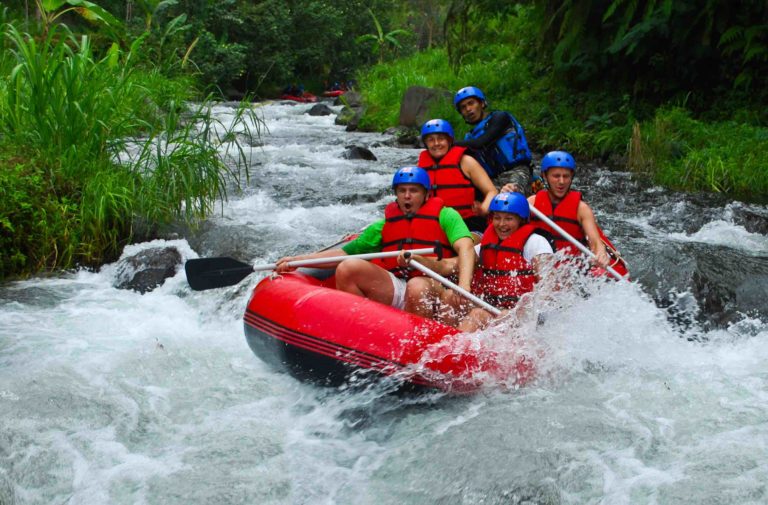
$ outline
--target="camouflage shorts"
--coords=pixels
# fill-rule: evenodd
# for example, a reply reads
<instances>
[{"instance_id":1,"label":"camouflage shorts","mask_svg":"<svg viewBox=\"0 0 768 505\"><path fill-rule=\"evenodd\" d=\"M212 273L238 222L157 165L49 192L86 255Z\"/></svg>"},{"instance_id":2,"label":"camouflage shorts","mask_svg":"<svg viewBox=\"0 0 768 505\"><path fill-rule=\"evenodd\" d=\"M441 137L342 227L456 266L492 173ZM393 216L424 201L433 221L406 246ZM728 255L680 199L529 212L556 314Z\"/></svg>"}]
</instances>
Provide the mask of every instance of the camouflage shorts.
<instances>
[{"instance_id":1,"label":"camouflage shorts","mask_svg":"<svg viewBox=\"0 0 768 505\"><path fill-rule=\"evenodd\" d=\"M498 175L494 182L499 188L500 188L509 183L515 184L520 188L522 188L525 195L528 196L532 194L531 187L531 170L529 166L525 165L520 165Z\"/></svg>"}]
</instances>

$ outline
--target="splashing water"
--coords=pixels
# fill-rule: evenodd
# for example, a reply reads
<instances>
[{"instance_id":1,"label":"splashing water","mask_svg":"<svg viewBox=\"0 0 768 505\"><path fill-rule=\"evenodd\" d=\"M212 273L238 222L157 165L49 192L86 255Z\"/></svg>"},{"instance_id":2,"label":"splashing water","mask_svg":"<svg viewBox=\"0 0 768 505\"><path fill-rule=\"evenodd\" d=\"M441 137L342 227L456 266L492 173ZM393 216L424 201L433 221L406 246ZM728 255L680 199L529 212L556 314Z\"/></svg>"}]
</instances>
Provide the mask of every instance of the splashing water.
<instances>
[{"instance_id":1,"label":"splashing water","mask_svg":"<svg viewBox=\"0 0 768 505\"><path fill-rule=\"evenodd\" d=\"M146 295L115 289L116 266L6 284L0 290L0 503L91 503L428 504L755 504L768 502L768 327L764 313L754 306L748 279L768 272L768 246L762 234L747 230L721 209L733 204L696 201L655 188L634 187L632 196L616 188L629 186L627 174L596 169L579 174L578 181L605 227L631 264L634 283L581 280L578 289L536 293L524 317L503 320L483 331L457 337L468 350L482 345L496 361L508 365L522 354L536 362L533 381L519 388L513 370L488 379L485 387L474 395L456 397L439 393L417 396L394 395L387 381L361 388L326 389L302 383L271 369L251 354L243 338L242 314L252 288L264 274L254 274L238 286L192 293L182 271ZM330 118L304 115L309 106L272 104L261 108L269 130L252 152L255 174L249 186L189 240L168 241L186 258L224 254L259 262L320 248L377 218L390 196L387 187L394 167L414 162L417 151L387 147L381 134L348 134ZM725 292L729 319L710 325L701 285ZM341 160L345 144L368 145L381 161ZM669 295L686 324L679 324L661 300ZM694 209L699 223L682 226L680 220ZM157 244L138 244L127 253ZM711 272L727 270L723 279Z\"/></svg>"}]
</instances>

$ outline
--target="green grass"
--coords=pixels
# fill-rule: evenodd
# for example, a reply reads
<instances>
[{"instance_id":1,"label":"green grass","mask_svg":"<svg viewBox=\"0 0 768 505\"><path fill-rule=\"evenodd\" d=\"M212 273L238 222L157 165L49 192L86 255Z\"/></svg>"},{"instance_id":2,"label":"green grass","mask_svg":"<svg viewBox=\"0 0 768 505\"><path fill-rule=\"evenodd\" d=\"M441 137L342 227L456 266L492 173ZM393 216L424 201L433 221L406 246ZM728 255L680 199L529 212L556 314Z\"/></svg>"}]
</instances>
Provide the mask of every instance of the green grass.
<instances>
[{"instance_id":1,"label":"green grass","mask_svg":"<svg viewBox=\"0 0 768 505\"><path fill-rule=\"evenodd\" d=\"M240 108L232 124L221 125L210 115L210 100L195 96L190 77L169 78L153 67L114 47L104 57L95 55L88 37L75 37L61 25L50 30L46 38L34 37L6 24L3 34L0 62L0 183L0 278L48 269L97 264L116 257L128 242L152 237L160 226L180 219L191 223L211 213L216 200L226 197L227 184L238 179L245 155L233 131L255 136L248 125L259 125L250 109ZM218 148L228 144L235 160L222 160ZM200 105L187 105L196 98ZM134 153L128 160L125 152Z\"/></svg>"},{"instance_id":2,"label":"green grass","mask_svg":"<svg viewBox=\"0 0 768 505\"><path fill-rule=\"evenodd\" d=\"M378 65L361 74L358 79L368 109L360 125L370 130L380 130L398 124L400 102L407 88L416 85L444 90L451 95L466 84L480 87L488 97L490 108L510 111L523 124L532 147L542 153L554 149L569 150L580 160L628 157L630 168L667 187L691 191L703 190L721 192L746 200L765 200L768 196L768 182L764 175L768 160L768 129L747 121L743 110L736 107L731 121L696 120L682 107L667 107L651 111L642 104L630 103L629 97L613 94L608 90L581 92L567 88L548 73L539 69L520 51L510 49L508 45L486 46L486 59L451 70L445 51L435 50L419 53L401 60ZM468 129L449 100L434 105L430 115L449 120L460 136Z\"/></svg>"},{"instance_id":3,"label":"green grass","mask_svg":"<svg viewBox=\"0 0 768 505\"><path fill-rule=\"evenodd\" d=\"M658 111L655 118L636 128L630 151L630 166L637 171L649 173L659 184L678 189L711 191L730 194L747 199L765 199L768 194L768 181L765 176L765 168L768 164L768 128L756 127L733 121L717 122L705 122L692 118L689 112L681 108L665 108Z\"/></svg>"},{"instance_id":4,"label":"green grass","mask_svg":"<svg viewBox=\"0 0 768 505\"><path fill-rule=\"evenodd\" d=\"M441 117L450 121L460 137L469 129L454 108L452 101L454 92L467 85L474 85L482 89L487 96L490 108L510 111L523 125L531 142L540 149L556 148L569 149L587 156L599 156L620 148L626 148L631 132L631 124L627 120L627 111L621 97L615 100L615 112L602 112L606 101L600 97L590 97L591 101L570 96L568 91L545 76L535 76L532 64L510 46L500 44L487 48L499 61L482 61L463 65L454 72L449 66L446 51L439 49L421 52L404 59L378 65L361 74L359 78L367 109L360 123L361 128L371 130L383 130L398 123L400 104L405 91L412 86L423 86L444 90L447 96L446 100L435 103L430 111L431 117Z\"/></svg>"}]
</instances>

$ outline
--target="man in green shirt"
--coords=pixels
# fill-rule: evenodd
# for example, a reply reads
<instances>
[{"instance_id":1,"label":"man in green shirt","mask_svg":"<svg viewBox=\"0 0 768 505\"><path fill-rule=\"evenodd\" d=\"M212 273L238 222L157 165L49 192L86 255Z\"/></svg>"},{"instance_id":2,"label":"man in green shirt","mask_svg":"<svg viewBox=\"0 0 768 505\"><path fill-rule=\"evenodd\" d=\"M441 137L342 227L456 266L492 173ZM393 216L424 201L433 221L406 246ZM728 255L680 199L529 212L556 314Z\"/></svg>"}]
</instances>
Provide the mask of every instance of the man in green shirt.
<instances>
[{"instance_id":1,"label":"man in green shirt","mask_svg":"<svg viewBox=\"0 0 768 505\"><path fill-rule=\"evenodd\" d=\"M420 167L404 167L397 171L393 179L396 201L389 204L385 210L385 218L371 224L354 240L340 248L301 256L280 258L275 269L278 273L292 270L286 265L289 261L425 247L439 242L444 245L443 252L446 257L458 256L454 270L458 278L457 284L465 290L470 291L476 257L470 232L459 213L450 207L445 207L439 198L427 198L430 182L428 174ZM397 259L367 261L352 257L339 263L336 270L336 289L366 297L375 301L426 317L436 317L434 299L441 298L450 305L458 306L460 295L453 292L445 293L443 287L437 281L421 275L418 271L405 271L407 263L402 253ZM320 265L330 267L334 265Z\"/></svg>"}]
</instances>

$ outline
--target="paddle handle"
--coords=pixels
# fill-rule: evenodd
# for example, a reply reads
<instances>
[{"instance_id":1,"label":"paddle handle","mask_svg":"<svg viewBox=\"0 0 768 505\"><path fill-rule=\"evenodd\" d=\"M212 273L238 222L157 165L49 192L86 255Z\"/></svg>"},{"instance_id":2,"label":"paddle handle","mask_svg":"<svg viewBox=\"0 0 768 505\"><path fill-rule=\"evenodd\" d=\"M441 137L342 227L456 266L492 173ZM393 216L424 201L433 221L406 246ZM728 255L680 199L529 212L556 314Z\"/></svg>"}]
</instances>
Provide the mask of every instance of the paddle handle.
<instances>
[{"instance_id":1,"label":"paddle handle","mask_svg":"<svg viewBox=\"0 0 768 505\"><path fill-rule=\"evenodd\" d=\"M339 263L347 259L356 258L366 260L396 257L400 255L401 251L391 251L387 252L370 253L353 255L344 255L312 259L291 261L286 264L291 267L301 267L333 263ZM271 264L255 265L252 270L256 271L273 270L277 264L272 262ZM434 252L434 248L423 248L408 251L414 254L430 254Z\"/></svg>"},{"instance_id":2,"label":"paddle handle","mask_svg":"<svg viewBox=\"0 0 768 505\"><path fill-rule=\"evenodd\" d=\"M410 261L409 266L420 271L429 277L437 281L455 291L479 306L497 316L501 314L500 310L484 301L478 297L467 291L451 281L418 262L416 261Z\"/></svg>"},{"instance_id":3,"label":"paddle handle","mask_svg":"<svg viewBox=\"0 0 768 505\"><path fill-rule=\"evenodd\" d=\"M596 258L596 255L582 243L577 240L538 209L534 205L529 203L530 210L540 219L560 234L561 236L572 244L585 254L591 258ZM624 280L624 277L620 274L612 267L609 264L604 267L600 267L608 271L613 276L618 280Z\"/></svg>"}]
</instances>

